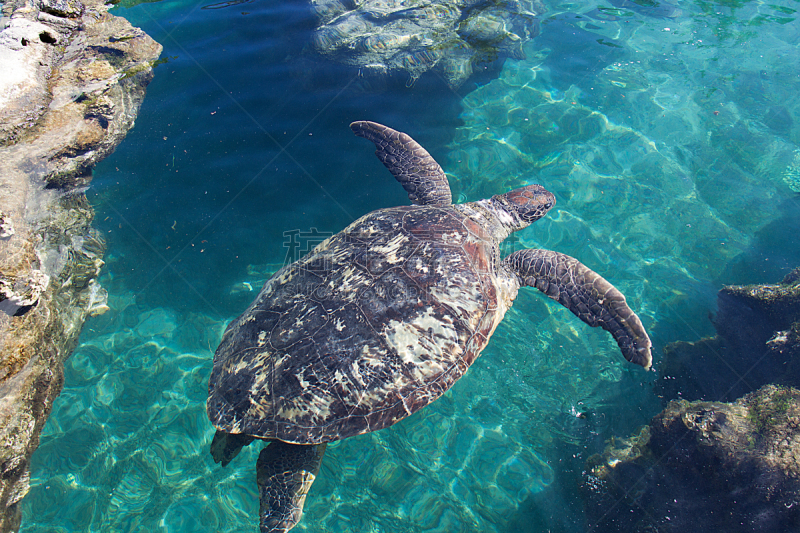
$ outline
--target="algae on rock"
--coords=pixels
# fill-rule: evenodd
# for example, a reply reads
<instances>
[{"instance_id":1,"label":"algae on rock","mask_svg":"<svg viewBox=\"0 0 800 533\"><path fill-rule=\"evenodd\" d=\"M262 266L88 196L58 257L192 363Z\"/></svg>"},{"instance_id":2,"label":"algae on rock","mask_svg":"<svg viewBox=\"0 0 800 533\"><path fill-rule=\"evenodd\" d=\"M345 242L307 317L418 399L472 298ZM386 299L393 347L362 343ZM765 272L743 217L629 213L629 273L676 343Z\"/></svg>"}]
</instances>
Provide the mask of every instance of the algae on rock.
<instances>
[{"instance_id":1,"label":"algae on rock","mask_svg":"<svg viewBox=\"0 0 800 533\"><path fill-rule=\"evenodd\" d=\"M796 269L786 275L782 282L774 284L723 287L718 293L718 312L713 321L717 336L693 342L675 342L668 345L659 370L661 376L656 389L665 398L703 399L718 401L730 401L767 383L780 383L800 388L800 273L800 269Z\"/></svg>"},{"instance_id":2,"label":"algae on rock","mask_svg":"<svg viewBox=\"0 0 800 533\"><path fill-rule=\"evenodd\" d=\"M683 397L672 401L637 436L611 442L603 453L589 458L583 482L585 505L591 524L599 530L613 530L621 533L703 531L797 531L800 526L800 345L800 268L788 273L781 283L770 285L726 286L719 292L719 311L713 323L719 335L692 343L678 342L666 346L656 390L667 398ZM731 403L722 402L744 395Z\"/></svg>"},{"instance_id":3,"label":"algae on rock","mask_svg":"<svg viewBox=\"0 0 800 533\"><path fill-rule=\"evenodd\" d=\"M589 458L583 486L586 508L591 524L598 530L619 532L746 531L797 531L800 520L800 389L767 385L733 403L672 401L663 412L656 416L639 436L627 442L624 454L618 447L609 446L604 453Z\"/></svg>"}]
</instances>

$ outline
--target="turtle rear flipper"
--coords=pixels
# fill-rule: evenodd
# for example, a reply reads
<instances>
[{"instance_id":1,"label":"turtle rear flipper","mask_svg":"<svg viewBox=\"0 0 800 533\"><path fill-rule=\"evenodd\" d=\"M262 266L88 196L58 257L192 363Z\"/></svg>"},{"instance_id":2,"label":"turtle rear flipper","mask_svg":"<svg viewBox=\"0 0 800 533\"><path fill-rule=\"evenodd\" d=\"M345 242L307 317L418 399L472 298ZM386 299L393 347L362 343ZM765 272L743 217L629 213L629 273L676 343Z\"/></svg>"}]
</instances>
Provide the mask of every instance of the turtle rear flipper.
<instances>
[{"instance_id":1,"label":"turtle rear flipper","mask_svg":"<svg viewBox=\"0 0 800 533\"><path fill-rule=\"evenodd\" d=\"M639 318L630 308L621 292L598 274L570 256L553 251L534 249L528 249L515 252L506 257L504 262L519 278L521 285L535 287L566 307L587 324L593 327L599 326L611 333L627 360L649 369L652 363L651 342Z\"/></svg>"},{"instance_id":2,"label":"turtle rear flipper","mask_svg":"<svg viewBox=\"0 0 800 533\"><path fill-rule=\"evenodd\" d=\"M284 533L293 528L300 520L306 496L318 473L326 444L314 445L298 445L276 441L271 443L261 451L256 466L260 500L260 533Z\"/></svg>"},{"instance_id":3,"label":"turtle rear flipper","mask_svg":"<svg viewBox=\"0 0 800 533\"><path fill-rule=\"evenodd\" d=\"M218 429L211 441L211 457L213 457L215 463L222 463L222 466L226 466L242 451L242 447L246 446L256 439L248 435L234 434L225 432Z\"/></svg>"},{"instance_id":4,"label":"turtle rear flipper","mask_svg":"<svg viewBox=\"0 0 800 533\"><path fill-rule=\"evenodd\" d=\"M215 463L220 463L224 468L240 452L242 447L249 445L255 438L251 436L242 434L231 434L218 429L213 438L210 448L211 453Z\"/></svg>"}]
</instances>

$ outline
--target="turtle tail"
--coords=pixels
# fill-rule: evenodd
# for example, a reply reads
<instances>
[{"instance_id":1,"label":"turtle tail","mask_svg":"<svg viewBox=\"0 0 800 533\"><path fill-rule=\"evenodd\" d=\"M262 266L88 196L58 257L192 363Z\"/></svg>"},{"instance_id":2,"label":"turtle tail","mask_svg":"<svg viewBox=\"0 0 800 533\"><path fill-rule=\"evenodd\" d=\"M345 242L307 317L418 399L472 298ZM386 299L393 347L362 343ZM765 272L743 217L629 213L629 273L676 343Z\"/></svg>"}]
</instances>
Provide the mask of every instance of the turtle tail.
<instances>
[{"instance_id":1,"label":"turtle tail","mask_svg":"<svg viewBox=\"0 0 800 533\"><path fill-rule=\"evenodd\" d=\"M256 466L260 500L260 533L285 533L292 529L300 520L306 496L318 473L326 444L312 445L299 445L276 441L271 443L261 451Z\"/></svg>"}]
</instances>

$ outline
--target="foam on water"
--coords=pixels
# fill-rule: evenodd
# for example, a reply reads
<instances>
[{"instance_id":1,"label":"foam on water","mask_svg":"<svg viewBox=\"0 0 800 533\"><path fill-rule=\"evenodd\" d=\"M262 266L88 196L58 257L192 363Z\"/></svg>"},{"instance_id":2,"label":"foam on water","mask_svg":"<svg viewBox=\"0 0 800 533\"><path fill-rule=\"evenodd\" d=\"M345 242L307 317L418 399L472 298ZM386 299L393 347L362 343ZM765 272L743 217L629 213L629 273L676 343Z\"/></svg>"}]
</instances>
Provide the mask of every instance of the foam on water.
<instances>
[{"instance_id":1,"label":"foam on water","mask_svg":"<svg viewBox=\"0 0 800 533\"><path fill-rule=\"evenodd\" d=\"M310 87L292 65L310 34L304 5L230 4L227 9L201 10L189 3L155 3L118 11L165 44L168 62L158 68L135 129L114 155L98 167L92 187L99 226L110 243L101 285L108 290L108 312L89 321L75 354L66 362L66 382L33 459L31 494L24 501L23 531L256 531L258 507L254 467L260 444L248 446L226 469L213 464L208 449L214 431L206 418L205 403L213 353L228 322L241 312L287 255L286 230L334 232L370 209L406 203L405 195L360 140L350 138L349 120L374 119L410 133L437 158L449 174L456 198L473 200L537 181L556 194L558 203L548 216L506 242L504 252L523 247L545 247L575 256L618 286L655 338L657 362L664 343L710 333L707 315L721 283L777 280L783 268L800 263L800 243L780 218L797 209L799 32L790 3L680 4L681 11L636 12L592 3L552 5L539 37L525 44L528 60L508 60L497 78L472 87L463 97L421 77L414 89L371 95L340 92L350 80ZM565 531L584 530L567 470L577 468L612 435L626 435L660 410L647 376L623 361L610 337L577 321L568 311L524 289L482 357L442 399L394 427L330 445L297 532L546 531L549 516Z\"/></svg>"}]
</instances>

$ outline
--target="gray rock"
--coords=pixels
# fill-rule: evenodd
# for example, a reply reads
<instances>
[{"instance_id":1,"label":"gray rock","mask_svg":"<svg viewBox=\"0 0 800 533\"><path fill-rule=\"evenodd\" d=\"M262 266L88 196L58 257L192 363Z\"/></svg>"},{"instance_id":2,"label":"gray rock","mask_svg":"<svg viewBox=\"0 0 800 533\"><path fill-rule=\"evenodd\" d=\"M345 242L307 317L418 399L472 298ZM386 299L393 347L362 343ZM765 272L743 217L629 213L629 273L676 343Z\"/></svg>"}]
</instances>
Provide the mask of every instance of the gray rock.
<instances>
[{"instance_id":1,"label":"gray rock","mask_svg":"<svg viewBox=\"0 0 800 533\"><path fill-rule=\"evenodd\" d=\"M12 237L15 232L12 220L10 216L0 211L0 239L6 240Z\"/></svg>"},{"instance_id":2,"label":"gray rock","mask_svg":"<svg viewBox=\"0 0 800 533\"><path fill-rule=\"evenodd\" d=\"M522 47L523 40L515 33L509 29L510 23L509 13L502 9L496 7L492 7L481 11L477 11L460 23L457 30L459 35L470 45L477 50L484 49L496 50L496 53L503 53L508 56L517 59L524 59L524 54Z\"/></svg>"},{"instance_id":3,"label":"gray rock","mask_svg":"<svg viewBox=\"0 0 800 533\"><path fill-rule=\"evenodd\" d=\"M522 2L511 0L489 3L431 1L371 0L312 0L312 9L321 22L311 39L310 52L335 62L356 67L361 76L367 78L384 78L399 76L410 86L427 71L435 71L453 88L459 87L473 72L476 65L484 65L510 57L519 59L524 57L522 46L526 40L538 34L538 17L546 11L538 0Z\"/></svg>"},{"instance_id":4,"label":"gray rock","mask_svg":"<svg viewBox=\"0 0 800 533\"><path fill-rule=\"evenodd\" d=\"M674 342L665 347L664 357L659 366L660 377L656 387L658 393L665 398L701 399L719 401L730 401L752 391L765 384L776 382L800 388L800 287L794 269L781 283L743 286L725 286L718 293L718 311L713 323L718 335L693 342Z\"/></svg>"},{"instance_id":5,"label":"gray rock","mask_svg":"<svg viewBox=\"0 0 800 533\"><path fill-rule=\"evenodd\" d=\"M792 388L768 385L732 403L674 401L634 438L612 441L604 452L589 459L584 476L583 488L589 521L597 531L675 533L689 531L762 532L796 531L800 520L800 425L800 391Z\"/></svg>"},{"instance_id":6,"label":"gray rock","mask_svg":"<svg viewBox=\"0 0 800 533\"><path fill-rule=\"evenodd\" d=\"M40 5L40 10L55 16L57 17L74 18L80 17L85 12L85 5L79 0L41 0Z\"/></svg>"},{"instance_id":7,"label":"gray rock","mask_svg":"<svg viewBox=\"0 0 800 533\"><path fill-rule=\"evenodd\" d=\"M0 81L0 255L0 415L0 532L16 531L20 518L19 502L28 491L30 458L38 443L40 433L63 384L63 363L73 350L85 318L107 308L105 291L94 281L102 264L104 239L91 227L93 212L81 188L90 180L92 166L112 152L132 126L162 47L120 17L110 16L102 0L91 0L83 4L75 0L17 0L3 5L3 14L11 16L0 32L0 62L4 69Z\"/></svg>"},{"instance_id":8,"label":"gray rock","mask_svg":"<svg viewBox=\"0 0 800 533\"><path fill-rule=\"evenodd\" d=\"M52 28L36 20L22 16L15 16L0 34L0 62L3 66L3 76L0 76L0 145L5 144L14 139L18 131L30 127L43 111L48 99L46 82L58 54L51 45L43 43L40 36L55 33Z\"/></svg>"},{"instance_id":9,"label":"gray rock","mask_svg":"<svg viewBox=\"0 0 800 533\"><path fill-rule=\"evenodd\" d=\"M786 275L782 281L782 283L787 285L794 284L800 281L800 267L795 268Z\"/></svg>"},{"instance_id":10,"label":"gray rock","mask_svg":"<svg viewBox=\"0 0 800 533\"><path fill-rule=\"evenodd\" d=\"M12 316L18 316L25 313L33 306L37 304L40 296L46 289L50 279L48 275L40 270L32 270L27 276L23 277L8 276L0 274L0 311Z\"/></svg>"}]
</instances>

